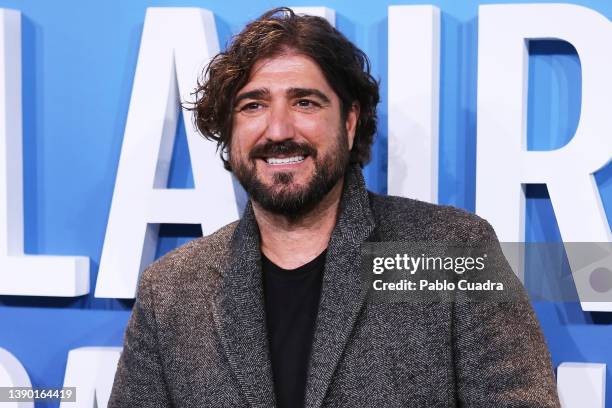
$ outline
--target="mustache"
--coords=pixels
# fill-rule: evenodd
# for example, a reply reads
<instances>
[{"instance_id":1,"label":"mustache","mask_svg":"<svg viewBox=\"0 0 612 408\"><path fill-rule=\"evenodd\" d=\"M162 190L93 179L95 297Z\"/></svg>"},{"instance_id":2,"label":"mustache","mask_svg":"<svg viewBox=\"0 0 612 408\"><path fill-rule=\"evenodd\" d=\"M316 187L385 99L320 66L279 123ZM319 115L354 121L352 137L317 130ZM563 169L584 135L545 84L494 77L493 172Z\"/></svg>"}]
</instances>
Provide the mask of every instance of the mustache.
<instances>
[{"instance_id":1,"label":"mustache","mask_svg":"<svg viewBox=\"0 0 612 408\"><path fill-rule=\"evenodd\" d=\"M279 142L267 142L257 146L252 149L249 155L250 159L266 158L281 155L290 155L311 156L316 159L317 152L316 149L307 143L300 143L290 140Z\"/></svg>"}]
</instances>

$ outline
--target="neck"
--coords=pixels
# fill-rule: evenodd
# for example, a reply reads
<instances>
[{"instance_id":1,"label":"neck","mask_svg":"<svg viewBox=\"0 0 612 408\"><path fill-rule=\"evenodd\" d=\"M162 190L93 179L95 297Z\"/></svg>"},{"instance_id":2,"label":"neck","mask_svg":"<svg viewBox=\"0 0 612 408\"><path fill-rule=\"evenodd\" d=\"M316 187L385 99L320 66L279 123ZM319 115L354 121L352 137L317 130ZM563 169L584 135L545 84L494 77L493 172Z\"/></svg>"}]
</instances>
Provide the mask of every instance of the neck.
<instances>
[{"instance_id":1,"label":"neck","mask_svg":"<svg viewBox=\"0 0 612 408\"><path fill-rule=\"evenodd\" d=\"M344 179L341 179L315 208L300 218L292 218L272 213L264 209L255 202L252 202L255 217L258 224L261 236L261 249L264 255L274 263L284 269L294 269L312 260L327 248L331 235L336 223Z\"/></svg>"}]
</instances>

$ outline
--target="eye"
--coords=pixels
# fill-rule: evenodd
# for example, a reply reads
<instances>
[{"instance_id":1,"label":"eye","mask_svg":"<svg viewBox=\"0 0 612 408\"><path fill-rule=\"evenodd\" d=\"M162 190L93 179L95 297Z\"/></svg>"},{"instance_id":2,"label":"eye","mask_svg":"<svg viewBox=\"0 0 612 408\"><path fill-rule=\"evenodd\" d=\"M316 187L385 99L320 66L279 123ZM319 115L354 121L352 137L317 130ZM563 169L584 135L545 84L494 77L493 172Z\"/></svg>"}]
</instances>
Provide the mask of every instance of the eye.
<instances>
[{"instance_id":1,"label":"eye","mask_svg":"<svg viewBox=\"0 0 612 408\"><path fill-rule=\"evenodd\" d=\"M251 102L244 105L241 110L254 110L258 109L261 105L259 103L255 102Z\"/></svg>"},{"instance_id":2,"label":"eye","mask_svg":"<svg viewBox=\"0 0 612 408\"><path fill-rule=\"evenodd\" d=\"M263 108L262 104L258 102L250 102L245 104L239 108L239 111L244 112L255 112Z\"/></svg>"},{"instance_id":3,"label":"eye","mask_svg":"<svg viewBox=\"0 0 612 408\"><path fill-rule=\"evenodd\" d=\"M297 100L296 105L301 108L310 109L312 109L317 108L321 106L320 104L312 100L308 99L301 99Z\"/></svg>"}]
</instances>

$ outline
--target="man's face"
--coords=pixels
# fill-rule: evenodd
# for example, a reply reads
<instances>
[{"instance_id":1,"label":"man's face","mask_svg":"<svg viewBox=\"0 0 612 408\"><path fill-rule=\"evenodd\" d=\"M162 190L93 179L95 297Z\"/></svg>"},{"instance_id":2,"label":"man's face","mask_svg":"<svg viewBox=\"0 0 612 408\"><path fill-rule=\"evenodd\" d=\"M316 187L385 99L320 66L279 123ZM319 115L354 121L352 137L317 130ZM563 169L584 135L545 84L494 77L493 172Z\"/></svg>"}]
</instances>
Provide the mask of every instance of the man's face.
<instances>
[{"instance_id":1,"label":"man's face","mask_svg":"<svg viewBox=\"0 0 612 408\"><path fill-rule=\"evenodd\" d=\"M230 150L230 163L237 178L253 199L268 211L289 216L297 216L310 210L337 184L344 174L353 142L359 107L353 105L343 121L339 98L328 83L318 65L310 58L300 54L289 52L278 56L260 60L254 66L248 83L238 91L235 99Z\"/></svg>"}]
</instances>

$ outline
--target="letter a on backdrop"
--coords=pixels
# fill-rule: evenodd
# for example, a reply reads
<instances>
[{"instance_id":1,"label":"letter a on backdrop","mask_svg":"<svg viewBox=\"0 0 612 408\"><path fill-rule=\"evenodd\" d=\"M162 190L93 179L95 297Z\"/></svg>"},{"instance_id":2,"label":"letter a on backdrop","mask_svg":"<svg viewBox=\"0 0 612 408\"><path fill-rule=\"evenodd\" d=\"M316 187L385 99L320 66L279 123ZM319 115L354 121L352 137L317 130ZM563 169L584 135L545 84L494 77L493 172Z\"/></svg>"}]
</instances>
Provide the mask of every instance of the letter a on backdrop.
<instances>
[{"instance_id":1,"label":"letter a on backdrop","mask_svg":"<svg viewBox=\"0 0 612 408\"><path fill-rule=\"evenodd\" d=\"M213 14L207 10L191 8L149 8L146 15L123 144L95 293L95 297L134 298L139 274L154 259L157 243L158 223L201 224L204 236L238 218L237 195L243 194L241 187L235 192L231 174L224 170L216 151L216 144L203 139L191 125L185 126L195 185L195 189L166 189L181 100L189 100L203 67L219 50L217 35ZM333 10L323 7L299 7L294 9L295 13L317 15L335 24L335 14ZM183 120L188 124L192 123L191 112L183 111Z\"/></svg>"},{"instance_id":2,"label":"letter a on backdrop","mask_svg":"<svg viewBox=\"0 0 612 408\"><path fill-rule=\"evenodd\" d=\"M204 236L239 217L231 174L224 170L216 151L216 144L203 139L195 130L190 112L183 112L195 187L191 189L166 189L181 100L192 100L191 94L195 89L197 79L205 65L219 50L214 18L210 11L193 8L149 8L146 14L124 137L95 293L95 297L134 298L139 274L146 265L153 261L156 249L158 224L166 223L201 224Z\"/></svg>"}]
</instances>

